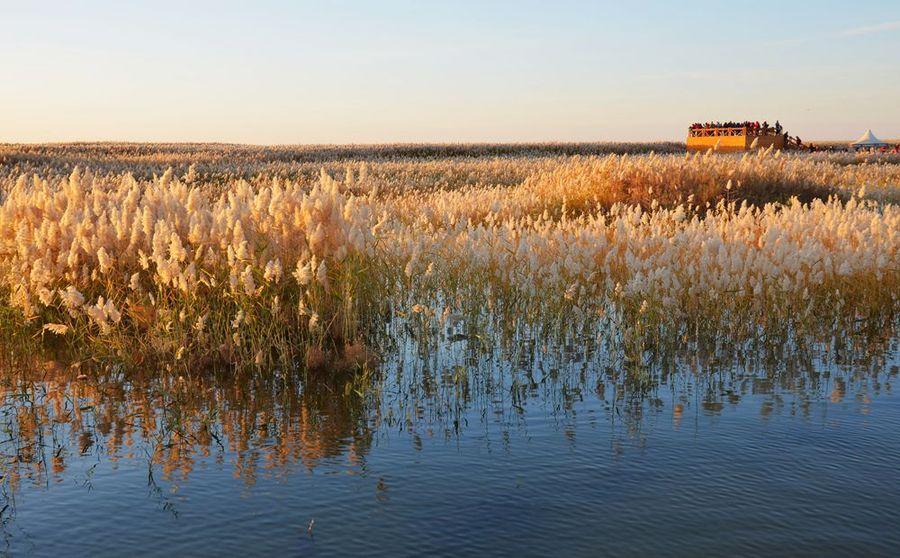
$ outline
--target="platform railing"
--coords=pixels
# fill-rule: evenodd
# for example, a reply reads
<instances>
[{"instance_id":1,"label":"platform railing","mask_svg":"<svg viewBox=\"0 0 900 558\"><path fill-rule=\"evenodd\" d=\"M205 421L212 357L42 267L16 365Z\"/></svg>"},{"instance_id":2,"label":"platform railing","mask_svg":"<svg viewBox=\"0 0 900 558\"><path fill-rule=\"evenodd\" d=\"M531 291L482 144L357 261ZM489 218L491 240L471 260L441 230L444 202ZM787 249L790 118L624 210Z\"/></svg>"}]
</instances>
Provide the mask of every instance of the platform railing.
<instances>
[{"instance_id":1,"label":"platform railing","mask_svg":"<svg viewBox=\"0 0 900 558\"><path fill-rule=\"evenodd\" d=\"M777 135L774 128L754 130L746 127L706 127L702 128L689 128L689 137L713 137L754 136L773 135Z\"/></svg>"}]
</instances>

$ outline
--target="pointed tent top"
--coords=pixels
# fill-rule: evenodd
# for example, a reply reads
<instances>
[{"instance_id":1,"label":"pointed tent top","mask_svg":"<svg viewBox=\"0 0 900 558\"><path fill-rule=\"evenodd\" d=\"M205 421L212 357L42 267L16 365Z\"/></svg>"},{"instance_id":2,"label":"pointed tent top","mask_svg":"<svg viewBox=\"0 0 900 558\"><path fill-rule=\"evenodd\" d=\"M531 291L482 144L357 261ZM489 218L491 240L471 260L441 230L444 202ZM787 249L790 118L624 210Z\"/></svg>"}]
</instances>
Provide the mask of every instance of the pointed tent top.
<instances>
[{"instance_id":1,"label":"pointed tent top","mask_svg":"<svg viewBox=\"0 0 900 558\"><path fill-rule=\"evenodd\" d=\"M877 138L873 133L871 129L868 129L859 139L851 143L851 145L856 146L878 146L887 145L887 143Z\"/></svg>"}]
</instances>

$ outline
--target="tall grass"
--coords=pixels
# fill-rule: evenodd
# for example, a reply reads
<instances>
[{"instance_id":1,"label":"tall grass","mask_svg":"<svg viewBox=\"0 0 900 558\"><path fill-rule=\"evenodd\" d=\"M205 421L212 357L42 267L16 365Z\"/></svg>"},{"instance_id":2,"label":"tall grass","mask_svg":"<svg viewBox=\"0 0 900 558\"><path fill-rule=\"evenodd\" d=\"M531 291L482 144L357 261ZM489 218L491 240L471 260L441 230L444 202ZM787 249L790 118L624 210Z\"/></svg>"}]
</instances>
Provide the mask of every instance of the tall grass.
<instances>
[{"instance_id":1,"label":"tall grass","mask_svg":"<svg viewBox=\"0 0 900 558\"><path fill-rule=\"evenodd\" d=\"M36 172L7 172L0 185L0 284L13 326L92 354L104 354L132 363L158 358L177 365L318 366L333 354L352 365L370 360L365 344L401 331L420 334L459 323L506 338L521 328L536 328L545 336L613 334L615 341L640 349L648 339L721 336L744 338L766 332L832 332L861 322L879 328L895 319L900 289L900 212L895 204L900 166L889 162L835 162L819 157L759 153L745 156L659 155L518 159L352 161L340 172L322 168L315 178L278 171L278 164L246 180L238 177L237 164L219 160L213 180L192 168L141 179L110 167L63 172L69 162L40 161Z\"/></svg>"}]
</instances>

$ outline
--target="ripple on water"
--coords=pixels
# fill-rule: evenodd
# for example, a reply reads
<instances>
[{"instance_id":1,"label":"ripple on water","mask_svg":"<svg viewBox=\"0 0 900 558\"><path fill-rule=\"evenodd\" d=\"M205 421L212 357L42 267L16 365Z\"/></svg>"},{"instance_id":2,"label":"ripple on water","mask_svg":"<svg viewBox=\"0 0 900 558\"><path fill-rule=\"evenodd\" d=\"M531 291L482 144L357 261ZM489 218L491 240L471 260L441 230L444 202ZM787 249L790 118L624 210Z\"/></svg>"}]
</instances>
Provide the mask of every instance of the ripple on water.
<instances>
[{"instance_id":1,"label":"ripple on water","mask_svg":"<svg viewBox=\"0 0 900 558\"><path fill-rule=\"evenodd\" d=\"M806 554L895 554L900 548L900 411L891 388L898 372L893 352L878 365L854 366L821 365L820 374L791 377L787 370L749 371L733 366L711 376L682 371L643 391L596 370L560 367L550 376L538 371L525 397L512 397L508 370L470 370L467 391L458 391L455 383L427 384L424 375L396 374L387 366L380 390L349 398L324 397L309 388L208 380L202 388L155 378L92 377L89 381L22 374L6 380L7 454L12 456L4 485L14 510L6 524L10 548L15 554L117 556L133 551L142 555L301 554L360 556L492 554L551 555ZM326 386L331 394L343 392L343 386ZM82 453L86 433L93 440Z\"/></svg>"}]
</instances>

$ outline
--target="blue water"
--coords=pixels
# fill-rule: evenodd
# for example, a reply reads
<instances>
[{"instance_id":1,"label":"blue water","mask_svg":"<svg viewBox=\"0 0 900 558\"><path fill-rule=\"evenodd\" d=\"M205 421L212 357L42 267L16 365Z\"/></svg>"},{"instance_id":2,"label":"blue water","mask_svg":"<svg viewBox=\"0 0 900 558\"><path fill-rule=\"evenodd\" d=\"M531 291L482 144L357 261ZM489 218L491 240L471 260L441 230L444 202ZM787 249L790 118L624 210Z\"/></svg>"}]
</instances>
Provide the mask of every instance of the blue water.
<instances>
[{"instance_id":1,"label":"blue water","mask_svg":"<svg viewBox=\"0 0 900 558\"><path fill-rule=\"evenodd\" d=\"M695 369L686 361L652 369L641 383L624 371L579 361L523 367L486 359L468 367L444 361L433 367L396 362L385 364L380 376L350 383L339 382L239 381L224 378L133 378L115 373L78 375L68 370L14 375L6 380L4 452L7 456L5 528L7 551L15 555L56 556L290 555L317 556L495 555L545 556L724 555L900 555L900 403L894 390L898 367L896 340L881 354L842 364L826 353L801 362L739 363Z\"/></svg>"}]
</instances>

